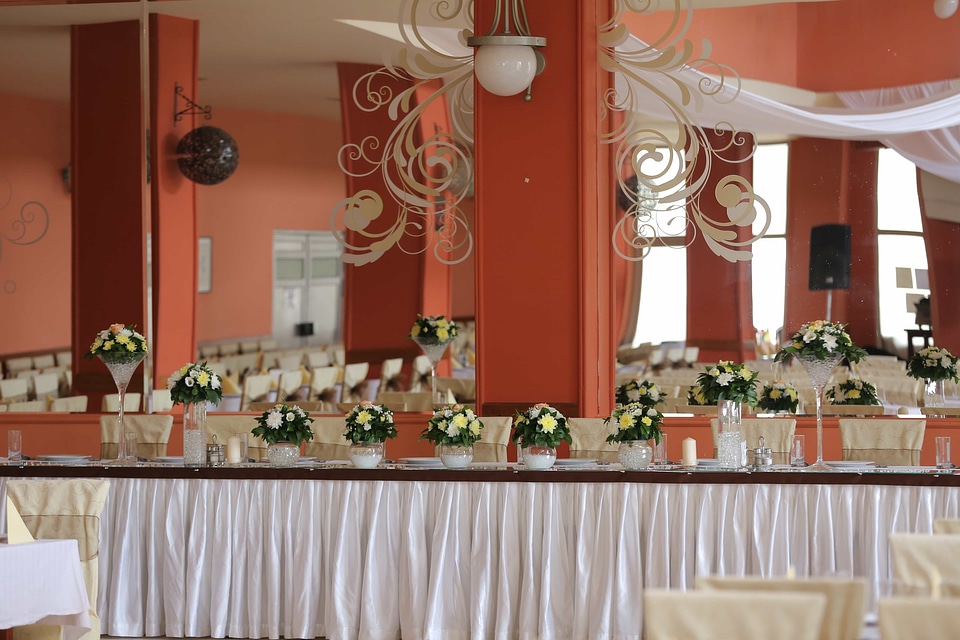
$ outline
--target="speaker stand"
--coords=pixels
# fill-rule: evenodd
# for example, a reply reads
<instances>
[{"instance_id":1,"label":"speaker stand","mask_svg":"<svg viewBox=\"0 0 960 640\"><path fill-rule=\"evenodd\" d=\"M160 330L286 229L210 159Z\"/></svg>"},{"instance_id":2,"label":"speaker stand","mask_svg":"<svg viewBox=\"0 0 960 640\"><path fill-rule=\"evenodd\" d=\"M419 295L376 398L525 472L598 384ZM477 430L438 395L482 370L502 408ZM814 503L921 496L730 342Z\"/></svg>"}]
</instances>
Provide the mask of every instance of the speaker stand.
<instances>
[{"instance_id":1,"label":"speaker stand","mask_svg":"<svg viewBox=\"0 0 960 640\"><path fill-rule=\"evenodd\" d=\"M830 322L832 309L832 289L827 289L826 315L824 319L825 321Z\"/></svg>"}]
</instances>

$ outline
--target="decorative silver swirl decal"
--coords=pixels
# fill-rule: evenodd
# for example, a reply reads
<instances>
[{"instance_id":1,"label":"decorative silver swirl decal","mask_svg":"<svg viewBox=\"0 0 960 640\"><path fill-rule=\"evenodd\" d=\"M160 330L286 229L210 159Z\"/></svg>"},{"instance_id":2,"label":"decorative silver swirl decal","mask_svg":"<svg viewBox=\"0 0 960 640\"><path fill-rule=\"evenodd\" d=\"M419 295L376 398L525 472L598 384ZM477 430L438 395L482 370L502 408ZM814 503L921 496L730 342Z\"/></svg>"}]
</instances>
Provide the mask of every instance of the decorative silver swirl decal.
<instances>
[{"instance_id":1,"label":"decorative silver swirl decal","mask_svg":"<svg viewBox=\"0 0 960 640\"><path fill-rule=\"evenodd\" d=\"M35 244L41 241L49 229L50 217L47 208L41 203L37 201L28 201L21 205L12 222L9 223L9 232L6 224L1 222L3 213L11 204L13 197L13 191L12 186L6 177L0 175L0 261L2 261L4 250L4 242L12 245L27 246ZM2 290L6 295L15 293L17 286L15 280L9 279L3 281Z\"/></svg>"}]
</instances>

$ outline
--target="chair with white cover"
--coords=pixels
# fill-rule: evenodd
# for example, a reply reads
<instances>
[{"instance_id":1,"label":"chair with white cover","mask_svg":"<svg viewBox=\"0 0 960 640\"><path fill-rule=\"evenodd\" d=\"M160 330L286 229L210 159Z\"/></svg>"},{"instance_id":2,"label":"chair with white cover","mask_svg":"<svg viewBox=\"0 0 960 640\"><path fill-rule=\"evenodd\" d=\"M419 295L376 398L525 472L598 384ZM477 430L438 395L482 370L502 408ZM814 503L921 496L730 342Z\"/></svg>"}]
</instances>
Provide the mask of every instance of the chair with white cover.
<instances>
[{"instance_id":1,"label":"chair with white cover","mask_svg":"<svg viewBox=\"0 0 960 640\"><path fill-rule=\"evenodd\" d=\"M276 350L278 346L276 339L260 339L259 342L259 349L264 352Z\"/></svg>"},{"instance_id":2,"label":"chair with white cover","mask_svg":"<svg viewBox=\"0 0 960 640\"><path fill-rule=\"evenodd\" d=\"M358 403L363 400L367 399L367 385L366 380L369 369L369 362L347 364L344 368L343 386L339 403Z\"/></svg>"},{"instance_id":3,"label":"chair with white cover","mask_svg":"<svg viewBox=\"0 0 960 640\"><path fill-rule=\"evenodd\" d=\"M60 383L60 377L58 373L42 373L33 377L35 399L40 400L50 400L59 397Z\"/></svg>"},{"instance_id":4,"label":"chair with white cover","mask_svg":"<svg viewBox=\"0 0 960 640\"><path fill-rule=\"evenodd\" d=\"M430 385L431 366L429 358L424 355L420 355L414 358L412 365L411 383L409 389L410 392L430 392Z\"/></svg>"},{"instance_id":5,"label":"chair with white cover","mask_svg":"<svg viewBox=\"0 0 960 640\"><path fill-rule=\"evenodd\" d=\"M26 401L28 398L28 381L25 379L2 379L0 382L0 401L8 403Z\"/></svg>"},{"instance_id":6,"label":"chair with white cover","mask_svg":"<svg viewBox=\"0 0 960 640\"><path fill-rule=\"evenodd\" d=\"M892 533L888 536L894 580L907 594L937 597L945 595L955 598L960 597L960 534L922 534Z\"/></svg>"},{"instance_id":7,"label":"chair with white cover","mask_svg":"<svg viewBox=\"0 0 960 640\"><path fill-rule=\"evenodd\" d=\"M299 352L289 353L277 357L277 367L286 371L299 370L303 359L303 354Z\"/></svg>"},{"instance_id":8,"label":"chair with white cover","mask_svg":"<svg viewBox=\"0 0 960 640\"><path fill-rule=\"evenodd\" d=\"M960 519L938 519L934 521L934 534L960 534Z\"/></svg>"},{"instance_id":9,"label":"chair with white cover","mask_svg":"<svg viewBox=\"0 0 960 640\"><path fill-rule=\"evenodd\" d=\"M220 415L208 414L206 423L207 439L207 444L213 444L213 436L216 435L218 444L226 445L230 437L238 433L248 432L248 457L254 461L267 460L266 451L267 443L250 433L258 425L257 416L249 415Z\"/></svg>"},{"instance_id":10,"label":"chair with white cover","mask_svg":"<svg viewBox=\"0 0 960 640\"><path fill-rule=\"evenodd\" d=\"M100 620L96 610L98 594L98 561L100 518L108 493L109 481L82 478L50 480L9 480L6 484L7 495L32 536L36 539L74 539L78 541L82 573L90 604L91 629L78 640L97 640L100 636ZM44 625L35 625L13 629L14 640L27 640L53 639L61 637L61 627Z\"/></svg>"},{"instance_id":11,"label":"chair with white cover","mask_svg":"<svg viewBox=\"0 0 960 640\"><path fill-rule=\"evenodd\" d=\"M870 461L886 465L913 466L919 465L926 420L906 419L840 419L838 423L843 455L843 460Z\"/></svg>"},{"instance_id":12,"label":"chair with white cover","mask_svg":"<svg viewBox=\"0 0 960 640\"><path fill-rule=\"evenodd\" d=\"M44 400L31 400L33 401L17 402L11 403L7 406L9 412L43 412L47 411L47 402Z\"/></svg>"},{"instance_id":13,"label":"chair with white cover","mask_svg":"<svg viewBox=\"0 0 960 640\"><path fill-rule=\"evenodd\" d=\"M348 460L350 443L343 435L346 428L345 416L319 416L313 418L311 429L314 435L313 440L304 443L304 455L316 457L321 460Z\"/></svg>"},{"instance_id":14,"label":"chair with white cover","mask_svg":"<svg viewBox=\"0 0 960 640\"><path fill-rule=\"evenodd\" d=\"M739 577L717 576L698 576L695 583L697 590L732 590L736 591L820 593L826 597L826 603L819 640L859 640L868 605L868 585L865 578L840 578L826 577L786 579L764 578L753 576Z\"/></svg>"},{"instance_id":15,"label":"chair with white cover","mask_svg":"<svg viewBox=\"0 0 960 640\"><path fill-rule=\"evenodd\" d=\"M167 455L167 447L174 418L169 414L163 415L157 414L124 415L124 428L128 431L134 431L137 436L137 456L146 459L155 459ZM100 415L101 435L101 448L100 455L101 459L108 460L116 459L118 455L120 438L119 421L117 416L111 415Z\"/></svg>"},{"instance_id":16,"label":"chair with white cover","mask_svg":"<svg viewBox=\"0 0 960 640\"><path fill-rule=\"evenodd\" d=\"M141 393L135 392L127 392L124 396L124 412L139 412L141 409ZM119 394L105 394L102 400L101 407L101 411L111 413L119 411Z\"/></svg>"},{"instance_id":17,"label":"chair with white cover","mask_svg":"<svg viewBox=\"0 0 960 640\"><path fill-rule=\"evenodd\" d=\"M56 412L81 413L86 412L88 401L88 396L84 395L78 396L71 396L50 400L47 411Z\"/></svg>"},{"instance_id":18,"label":"chair with white cover","mask_svg":"<svg viewBox=\"0 0 960 640\"><path fill-rule=\"evenodd\" d=\"M243 383L241 403L240 411L247 411L251 402L257 402L267 400L274 383L273 377L267 374L261 375L249 375L244 378Z\"/></svg>"},{"instance_id":19,"label":"chair with white cover","mask_svg":"<svg viewBox=\"0 0 960 640\"><path fill-rule=\"evenodd\" d=\"M201 345L199 348L199 360L206 361L210 359L219 355L219 346L214 344L212 345Z\"/></svg>"},{"instance_id":20,"label":"chair with white cover","mask_svg":"<svg viewBox=\"0 0 960 640\"><path fill-rule=\"evenodd\" d=\"M152 392L152 405L151 410L154 412L168 412L173 410L173 403L170 391L169 389L154 389Z\"/></svg>"},{"instance_id":21,"label":"chair with white cover","mask_svg":"<svg viewBox=\"0 0 960 640\"><path fill-rule=\"evenodd\" d=\"M586 458L609 462L618 462L617 452L620 444L606 442L606 437L612 433L612 429L605 423L603 418L568 418L568 424L571 435L570 458Z\"/></svg>"},{"instance_id":22,"label":"chair with white cover","mask_svg":"<svg viewBox=\"0 0 960 640\"><path fill-rule=\"evenodd\" d=\"M3 403L0 403L0 412L7 412L7 409L8 405Z\"/></svg>"},{"instance_id":23,"label":"chair with white cover","mask_svg":"<svg viewBox=\"0 0 960 640\"><path fill-rule=\"evenodd\" d=\"M284 371L280 376L278 381L277 402L286 402L295 401L300 397L299 394L303 379L303 375L299 369Z\"/></svg>"},{"instance_id":24,"label":"chair with white cover","mask_svg":"<svg viewBox=\"0 0 960 640\"><path fill-rule=\"evenodd\" d=\"M647 640L768 640L818 640L826 604L826 597L819 593L777 593L730 591L672 591L657 589L646 589L643 595L643 637Z\"/></svg>"},{"instance_id":25,"label":"chair with white cover","mask_svg":"<svg viewBox=\"0 0 960 640\"><path fill-rule=\"evenodd\" d=\"M902 598L880 598L878 605L878 626L882 640L942 640L946 638L955 638L960 632L960 604L951 599L942 600L926 598L904 597Z\"/></svg>"},{"instance_id":26,"label":"chair with white cover","mask_svg":"<svg viewBox=\"0 0 960 640\"><path fill-rule=\"evenodd\" d=\"M792 418L753 418L751 419L742 419L739 429L742 438L747 444L748 452L758 447L759 438L763 437L765 446L771 449L774 464L789 464L791 451L796 427L796 420ZM718 419L712 418L710 422L715 452L717 448L719 426Z\"/></svg>"},{"instance_id":27,"label":"chair with white cover","mask_svg":"<svg viewBox=\"0 0 960 640\"><path fill-rule=\"evenodd\" d=\"M70 368L72 365L72 351L62 351L55 354L56 365L60 367Z\"/></svg>"},{"instance_id":28,"label":"chair with white cover","mask_svg":"<svg viewBox=\"0 0 960 640\"><path fill-rule=\"evenodd\" d=\"M55 356L52 354L44 354L33 357L33 369L43 370L55 366Z\"/></svg>"},{"instance_id":29,"label":"chair with white cover","mask_svg":"<svg viewBox=\"0 0 960 640\"><path fill-rule=\"evenodd\" d=\"M346 359L345 353L345 349L341 346L333 348L333 364L343 369L346 365L345 359Z\"/></svg>"},{"instance_id":30,"label":"chair with white cover","mask_svg":"<svg viewBox=\"0 0 960 640\"><path fill-rule=\"evenodd\" d=\"M23 357L7 359L4 363L4 366L6 373L11 375L22 371L26 371L33 368L33 359L28 356Z\"/></svg>"},{"instance_id":31,"label":"chair with white cover","mask_svg":"<svg viewBox=\"0 0 960 640\"><path fill-rule=\"evenodd\" d=\"M402 391L401 376L401 371L403 363L403 358L393 358L382 361L381 369L380 384L378 388L378 393L389 392L398 392Z\"/></svg>"},{"instance_id":32,"label":"chair with white cover","mask_svg":"<svg viewBox=\"0 0 960 640\"><path fill-rule=\"evenodd\" d=\"M260 350L257 341L241 341L239 344L240 353L247 354L251 354L256 353Z\"/></svg>"},{"instance_id":33,"label":"chair with white cover","mask_svg":"<svg viewBox=\"0 0 960 640\"><path fill-rule=\"evenodd\" d=\"M313 368L310 383L309 399L313 401L324 402L324 410L333 411L338 398L336 389L337 381L339 374L339 369L334 366Z\"/></svg>"},{"instance_id":34,"label":"chair with white cover","mask_svg":"<svg viewBox=\"0 0 960 640\"><path fill-rule=\"evenodd\" d=\"M305 357L308 368L312 370L312 369L331 366L331 362L329 354L325 351L311 351L306 353Z\"/></svg>"}]
</instances>

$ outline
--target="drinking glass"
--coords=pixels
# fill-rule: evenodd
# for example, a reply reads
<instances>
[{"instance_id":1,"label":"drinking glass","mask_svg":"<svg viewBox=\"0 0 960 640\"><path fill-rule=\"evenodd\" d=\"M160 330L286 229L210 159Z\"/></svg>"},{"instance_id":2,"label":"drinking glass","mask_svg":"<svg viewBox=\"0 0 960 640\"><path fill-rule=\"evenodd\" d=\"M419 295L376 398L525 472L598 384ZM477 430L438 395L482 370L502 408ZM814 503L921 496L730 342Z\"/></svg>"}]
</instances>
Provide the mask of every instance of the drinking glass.
<instances>
[{"instance_id":1,"label":"drinking glass","mask_svg":"<svg viewBox=\"0 0 960 640\"><path fill-rule=\"evenodd\" d=\"M123 450L125 454L125 460L128 462L136 463L138 459L138 447L137 434L133 431L125 431L123 435L124 442L123 445Z\"/></svg>"},{"instance_id":2,"label":"drinking glass","mask_svg":"<svg viewBox=\"0 0 960 640\"><path fill-rule=\"evenodd\" d=\"M790 465L794 467L801 467L805 466L805 435L794 435L791 451L790 460Z\"/></svg>"},{"instance_id":3,"label":"drinking glass","mask_svg":"<svg viewBox=\"0 0 960 640\"><path fill-rule=\"evenodd\" d=\"M669 460L667 450L667 433L662 433L660 442L654 447L654 465L661 465L666 464Z\"/></svg>"},{"instance_id":4,"label":"drinking glass","mask_svg":"<svg viewBox=\"0 0 960 640\"><path fill-rule=\"evenodd\" d=\"M938 436L935 438L936 448L936 467L939 469L950 469L955 468L951 462L951 440L950 436Z\"/></svg>"},{"instance_id":5,"label":"drinking glass","mask_svg":"<svg viewBox=\"0 0 960 640\"><path fill-rule=\"evenodd\" d=\"M8 430L8 461L12 463L17 463L21 461L22 457L22 432L19 430Z\"/></svg>"},{"instance_id":6,"label":"drinking glass","mask_svg":"<svg viewBox=\"0 0 960 640\"><path fill-rule=\"evenodd\" d=\"M238 432L235 434L239 441L240 445L241 464L246 464L249 459L249 440L248 442L249 432L243 431L245 432Z\"/></svg>"}]
</instances>

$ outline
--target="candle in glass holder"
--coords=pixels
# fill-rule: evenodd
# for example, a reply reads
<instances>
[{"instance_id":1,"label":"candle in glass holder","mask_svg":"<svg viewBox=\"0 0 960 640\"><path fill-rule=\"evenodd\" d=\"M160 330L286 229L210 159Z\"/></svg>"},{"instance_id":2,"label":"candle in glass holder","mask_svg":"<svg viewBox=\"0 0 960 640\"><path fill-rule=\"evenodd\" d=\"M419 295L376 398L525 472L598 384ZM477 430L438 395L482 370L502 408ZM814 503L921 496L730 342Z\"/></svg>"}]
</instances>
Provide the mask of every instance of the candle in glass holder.
<instances>
[{"instance_id":1,"label":"candle in glass holder","mask_svg":"<svg viewBox=\"0 0 960 640\"><path fill-rule=\"evenodd\" d=\"M239 464L243 462L242 457L240 439L236 436L232 436L228 438L226 452L226 462L229 464Z\"/></svg>"},{"instance_id":2,"label":"candle in glass holder","mask_svg":"<svg viewBox=\"0 0 960 640\"><path fill-rule=\"evenodd\" d=\"M697 463L697 456L696 443L695 439L689 437L682 440L682 466L689 468L696 467Z\"/></svg>"}]
</instances>

